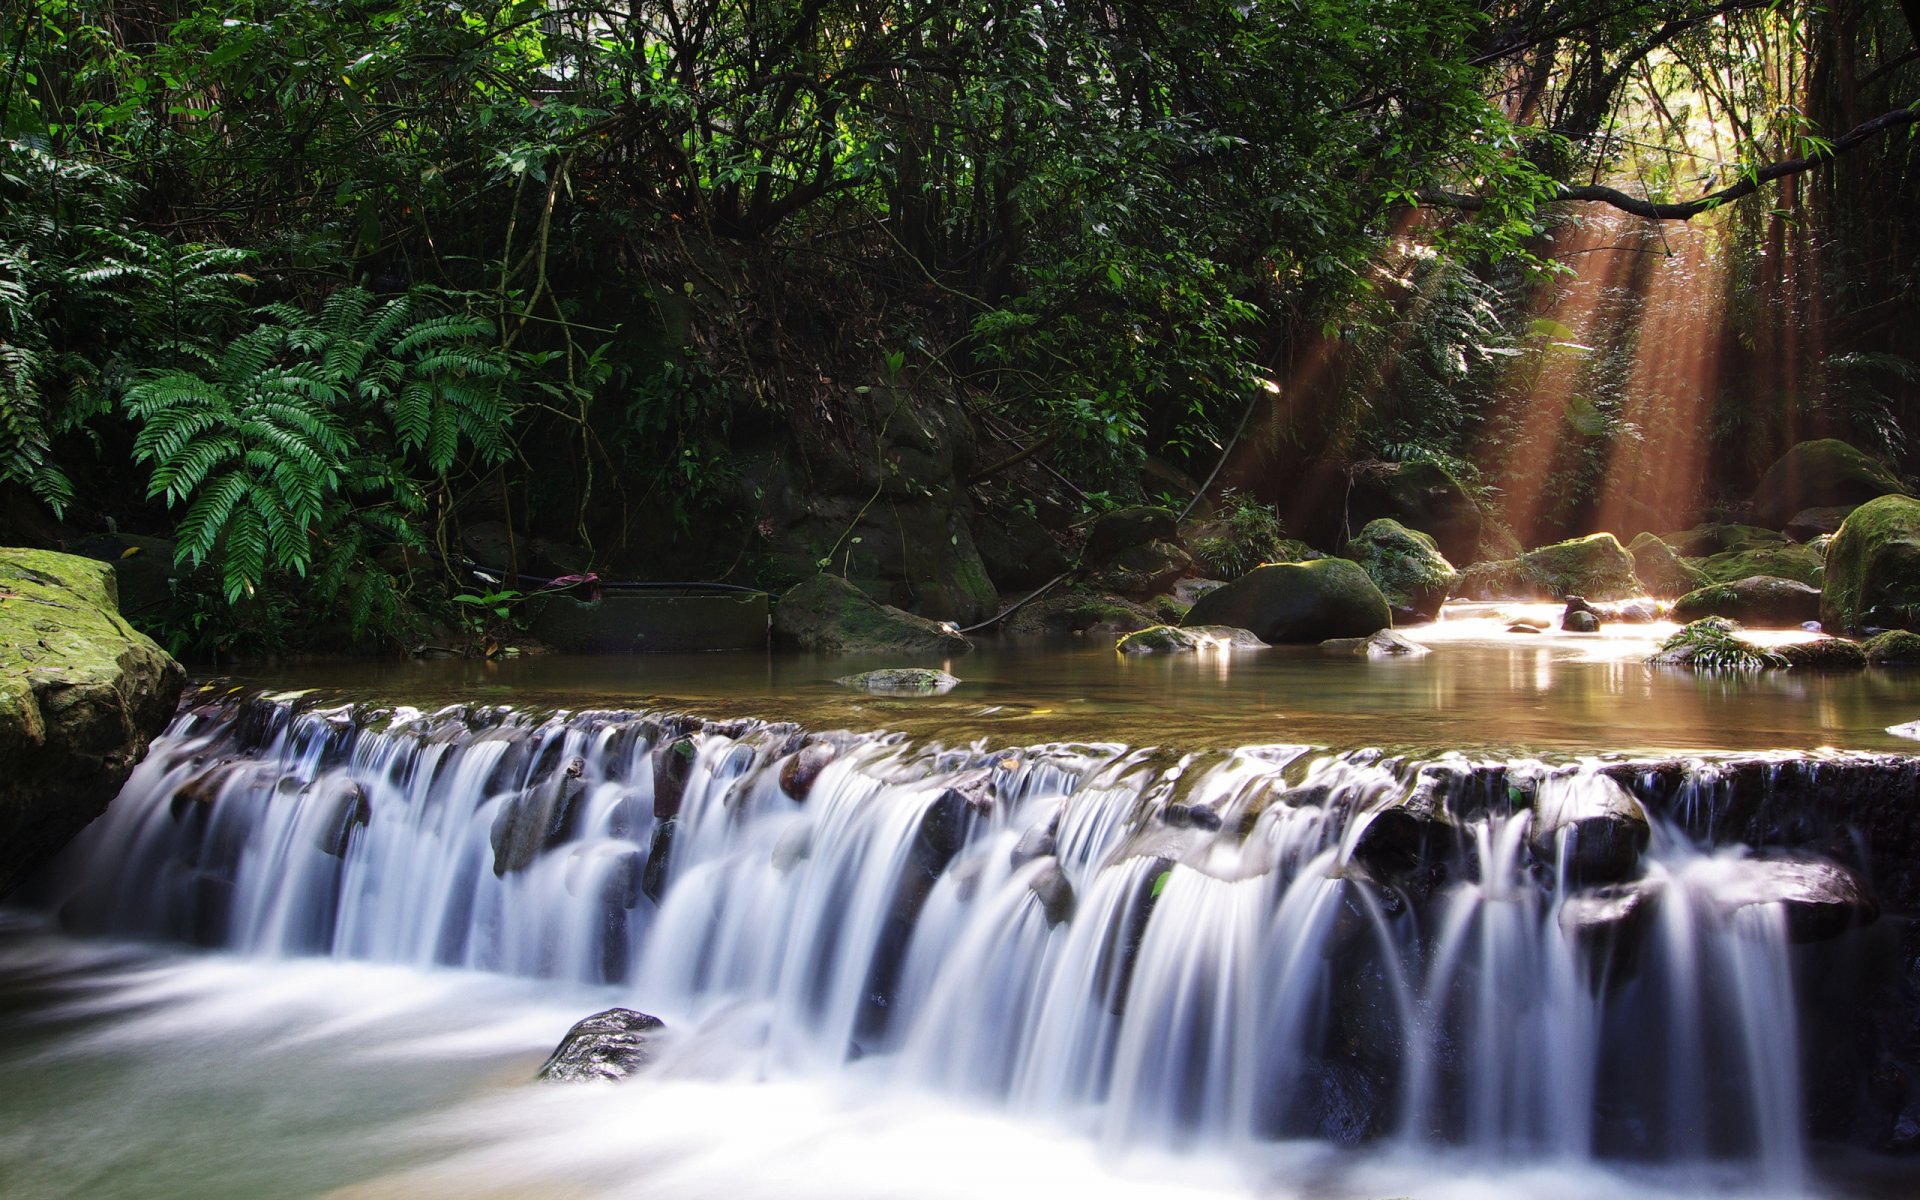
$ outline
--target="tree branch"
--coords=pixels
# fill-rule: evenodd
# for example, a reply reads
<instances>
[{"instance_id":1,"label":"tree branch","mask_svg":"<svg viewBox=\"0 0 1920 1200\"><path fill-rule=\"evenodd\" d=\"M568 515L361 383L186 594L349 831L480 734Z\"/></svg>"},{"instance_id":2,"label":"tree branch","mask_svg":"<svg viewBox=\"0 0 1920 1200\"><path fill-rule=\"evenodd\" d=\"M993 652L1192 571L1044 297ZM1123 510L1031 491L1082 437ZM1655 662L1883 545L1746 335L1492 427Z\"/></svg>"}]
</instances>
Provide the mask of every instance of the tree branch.
<instances>
[{"instance_id":1,"label":"tree branch","mask_svg":"<svg viewBox=\"0 0 1920 1200\"><path fill-rule=\"evenodd\" d=\"M1760 187L1775 180L1809 171L1853 150L1889 130L1920 123L1920 103L1869 120L1807 156L1771 164L1718 191L1685 202L1653 202L1610 187L1599 185L1559 187L1551 202L1584 201L1602 202L1637 216L1658 220L1687 220L1758 191ZM1438 191L1420 193L1420 203L1477 212L1487 206L1483 197Z\"/></svg>"}]
</instances>

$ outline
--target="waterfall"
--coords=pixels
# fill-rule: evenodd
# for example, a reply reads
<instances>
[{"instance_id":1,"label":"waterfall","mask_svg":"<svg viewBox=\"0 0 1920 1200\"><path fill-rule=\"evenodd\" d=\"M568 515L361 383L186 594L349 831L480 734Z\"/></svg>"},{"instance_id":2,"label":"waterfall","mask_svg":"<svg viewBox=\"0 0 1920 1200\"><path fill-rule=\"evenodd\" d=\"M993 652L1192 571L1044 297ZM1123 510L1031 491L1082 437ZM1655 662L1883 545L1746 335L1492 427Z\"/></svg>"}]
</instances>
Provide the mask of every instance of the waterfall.
<instances>
[{"instance_id":1,"label":"waterfall","mask_svg":"<svg viewBox=\"0 0 1920 1200\"><path fill-rule=\"evenodd\" d=\"M324 956L616 985L638 1006L692 1021L749 1013L769 1071L830 1071L851 1060L901 1086L931 1088L1054 1119L1116 1144L1178 1147L1300 1138L1454 1145L1498 1160L1623 1155L1669 1161L1749 1163L1776 1182L1799 1176L1804 1150L1795 960L1824 899L1779 883L1811 868L1698 834L1718 776L1643 786L1609 763L1425 761L1274 745L1182 760L1114 744L950 748L756 722L709 723L670 713L375 709L236 694L194 699L42 890L71 930L178 940L268 957Z\"/></svg>"}]
</instances>

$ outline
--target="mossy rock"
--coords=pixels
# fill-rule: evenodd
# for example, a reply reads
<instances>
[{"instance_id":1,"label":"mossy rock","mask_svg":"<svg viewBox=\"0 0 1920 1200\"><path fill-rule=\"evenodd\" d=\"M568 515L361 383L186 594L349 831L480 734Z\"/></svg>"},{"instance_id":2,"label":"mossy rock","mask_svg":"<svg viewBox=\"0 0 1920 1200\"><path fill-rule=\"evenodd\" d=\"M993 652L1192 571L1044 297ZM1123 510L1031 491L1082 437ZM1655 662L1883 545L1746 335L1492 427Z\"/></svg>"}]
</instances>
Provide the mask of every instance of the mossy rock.
<instances>
[{"instance_id":1,"label":"mossy rock","mask_svg":"<svg viewBox=\"0 0 1920 1200\"><path fill-rule=\"evenodd\" d=\"M1815 588L1822 586L1825 568L1824 559L1818 551L1803 545L1780 545L1722 552L1700 561L1697 567L1705 585L1724 583L1760 576L1794 580Z\"/></svg>"},{"instance_id":2,"label":"mossy rock","mask_svg":"<svg viewBox=\"0 0 1920 1200\"><path fill-rule=\"evenodd\" d=\"M1122 549L1114 555L1087 582L1100 590L1143 599L1165 593L1179 579L1194 573L1194 561L1181 546L1169 541L1156 540Z\"/></svg>"},{"instance_id":3,"label":"mossy rock","mask_svg":"<svg viewBox=\"0 0 1920 1200\"><path fill-rule=\"evenodd\" d=\"M1830 632L1864 633L1875 628L1920 629L1920 501L1906 496L1883 496L1860 506L1848 518L1827 549L1821 621Z\"/></svg>"},{"instance_id":4,"label":"mossy rock","mask_svg":"<svg viewBox=\"0 0 1920 1200\"><path fill-rule=\"evenodd\" d=\"M1486 600L1558 599L1575 595L1592 600L1622 599L1639 594L1642 586L1634 573L1634 560L1611 533L1599 533L1538 548L1515 559L1476 564L1463 573L1455 593Z\"/></svg>"},{"instance_id":5,"label":"mossy rock","mask_svg":"<svg viewBox=\"0 0 1920 1200\"><path fill-rule=\"evenodd\" d=\"M1724 617L1746 624L1784 628L1796 627L1819 617L1820 591L1799 581L1767 576L1755 576L1724 583L1711 584L1688 593L1676 602L1672 611L1673 619L1684 623L1712 616Z\"/></svg>"},{"instance_id":6,"label":"mossy rock","mask_svg":"<svg viewBox=\"0 0 1920 1200\"><path fill-rule=\"evenodd\" d=\"M1662 598L1681 596L1701 586L1705 581L1696 567L1685 560L1664 540L1650 532L1641 532L1627 546L1634 563L1634 573L1644 591L1649 595Z\"/></svg>"},{"instance_id":7,"label":"mossy rock","mask_svg":"<svg viewBox=\"0 0 1920 1200\"><path fill-rule=\"evenodd\" d=\"M1001 625L1001 632L1014 637L1058 637L1075 635L1118 636L1168 622L1166 618L1147 606L1119 596L1076 589L1045 596L1022 607Z\"/></svg>"},{"instance_id":8,"label":"mossy rock","mask_svg":"<svg viewBox=\"0 0 1920 1200\"><path fill-rule=\"evenodd\" d=\"M1346 514L1350 528L1362 528L1380 518L1392 519L1410 528L1429 532L1441 553L1453 562L1470 562L1479 556L1485 520L1482 510L1462 484L1442 466L1429 462L1407 462L1396 464L1378 464L1380 470L1354 473L1348 486Z\"/></svg>"},{"instance_id":9,"label":"mossy rock","mask_svg":"<svg viewBox=\"0 0 1920 1200\"><path fill-rule=\"evenodd\" d=\"M1828 438L1800 443L1791 448L1764 473L1753 494L1752 512L1755 523L1779 530L1803 510L1828 506L1858 505L1891 493L1901 493L1905 490L1897 476L1883 463L1842 440Z\"/></svg>"},{"instance_id":10,"label":"mossy rock","mask_svg":"<svg viewBox=\"0 0 1920 1200\"><path fill-rule=\"evenodd\" d=\"M1223 625L1246 629L1268 644L1314 642L1341 637L1364 637L1391 625L1391 611L1385 597L1359 565L1347 559L1331 558L1305 563L1265 565L1197 600L1182 626Z\"/></svg>"},{"instance_id":11,"label":"mossy rock","mask_svg":"<svg viewBox=\"0 0 1920 1200\"><path fill-rule=\"evenodd\" d=\"M1783 531L1790 541L1801 543L1812 543L1822 538L1829 537L1838 530L1857 505L1823 506L1821 507L1803 510L1788 521Z\"/></svg>"},{"instance_id":12,"label":"mossy rock","mask_svg":"<svg viewBox=\"0 0 1920 1200\"><path fill-rule=\"evenodd\" d=\"M846 580L821 573L796 585L781 596L772 613L773 636L778 643L796 649L834 653L888 653L942 655L971 650L971 643L963 636L935 622L877 602Z\"/></svg>"},{"instance_id":13,"label":"mossy rock","mask_svg":"<svg viewBox=\"0 0 1920 1200\"><path fill-rule=\"evenodd\" d=\"M171 719L186 673L150 639L132 629L118 613L114 572L106 563L53 552L0 548L0 762L7 770L0 774L0 897L106 808L153 738Z\"/></svg>"},{"instance_id":14,"label":"mossy rock","mask_svg":"<svg viewBox=\"0 0 1920 1200\"><path fill-rule=\"evenodd\" d=\"M1407 638L1392 629L1378 631L1366 638L1345 638L1329 639L1319 644L1323 653L1366 657L1370 659L1411 658L1422 657L1432 652L1430 648Z\"/></svg>"},{"instance_id":15,"label":"mossy rock","mask_svg":"<svg viewBox=\"0 0 1920 1200\"><path fill-rule=\"evenodd\" d=\"M1433 620L1458 580L1458 573L1439 550L1434 538L1387 518L1372 520L1346 548L1348 558L1358 563L1385 596L1397 621Z\"/></svg>"},{"instance_id":16,"label":"mossy rock","mask_svg":"<svg viewBox=\"0 0 1920 1200\"><path fill-rule=\"evenodd\" d=\"M1866 654L1860 643L1840 638L1824 637L1809 642L1793 643L1777 647L1773 651L1788 667L1805 670L1850 670L1863 669L1869 664Z\"/></svg>"},{"instance_id":17,"label":"mossy rock","mask_svg":"<svg viewBox=\"0 0 1920 1200\"><path fill-rule=\"evenodd\" d=\"M1713 616L1690 622L1667 639L1649 661L1654 665L1675 666L1708 671L1746 671L1778 668L1786 665L1785 659L1740 637L1739 623L1722 617Z\"/></svg>"},{"instance_id":18,"label":"mossy rock","mask_svg":"<svg viewBox=\"0 0 1920 1200\"><path fill-rule=\"evenodd\" d=\"M1873 637L1864 643L1864 650L1869 663L1876 666L1909 666L1920 665L1920 634L1905 630L1890 630Z\"/></svg>"},{"instance_id":19,"label":"mossy rock","mask_svg":"<svg viewBox=\"0 0 1920 1200\"><path fill-rule=\"evenodd\" d=\"M1158 541L1170 541L1176 537L1177 514L1166 508L1154 506L1139 506L1110 511L1097 518L1089 529L1081 560L1086 566L1100 566L1109 562L1123 551Z\"/></svg>"},{"instance_id":20,"label":"mossy rock","mask_svg":"<svg viewBox=\"0 0 1920 1200\"><path fill-rule=\"evenodd\" d=\"M1159 625L1127 634L1116 643L1116 651L1124 655L1193 653L1207 651L1237 651L1265 649L1267 645L1248 630L1223 626L1204 626L1182 627Z\"/></svg>"},{"instance_id":21,"label":"mossy rock","mask_svg":"<svg viewBox=\"0 0 1920 1200\"><path fill-rule=\"evenodd\" d=\"M1722 553L1787 545L1787 538L1778 531L1751 525L1720 523L1697 526L1691 529L1666 534L1661 538L1677 553L1686 558L1703 558Z\"/></svg>"}]
</instances>

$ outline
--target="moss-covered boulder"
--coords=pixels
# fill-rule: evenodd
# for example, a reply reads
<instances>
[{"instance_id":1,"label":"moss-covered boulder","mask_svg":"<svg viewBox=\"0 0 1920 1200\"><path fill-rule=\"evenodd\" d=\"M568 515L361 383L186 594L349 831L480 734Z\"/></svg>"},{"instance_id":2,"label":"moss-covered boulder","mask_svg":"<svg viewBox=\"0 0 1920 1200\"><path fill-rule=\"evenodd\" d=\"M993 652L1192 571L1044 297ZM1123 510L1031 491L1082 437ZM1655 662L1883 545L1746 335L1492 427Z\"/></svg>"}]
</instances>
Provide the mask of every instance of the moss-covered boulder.
<instances>
[{"instance_id":1,"label":"moss-covered boulder","mask_svg":"<svg viewBox=\"0 0 1920 1200\"><path fill-rule=\"evenodd\" d=\"M1709 671L1748 671L1778 668L1786 665L1783 658L1740 637L1740 625L1726 618L1713 616L1690 622L1665 640L1649 661L1654 665L1673 666Z\"/></svg>"},{"instance_id":2,"label":"moss-covered boulder","mask_svg":"<svg viewBox=\"0 0 1920 1200\"><path fill-rule=\"evenodd\" d=\"M1873 637L1864 643L1863 648L1869 663L1876 666L1911 666L1920 665L1920 635L1907 630L1889 630Z\"/></svg>"},{"instance_id":3,"label":"moss-covered boulder","mask_svg":"<svg viewBox=\"0 0 1920 1200\"><path fill-rule=\"evenodd\" d=\"M1726 583L1711 584L1688 593L1675 602L1672 612L1673 620L1686 623L1712 616L1724 617L1744 624L1764 627L1791 628L1819 618L1820 591L1799 581L1767 576L1755 576Z\"/></svg>"},{"instance_id":4,"label":"moss-covered boulder","mask_svg":"<svg viewBox=\"0 0 1920 1200\"><path fill-rule=\"evenodd\" d=\"M1387 628L1364 638L1345 638L1329 639L1320 643L1321 652L1331 655L1358 656L1372 659L1415 658L1432 653L1430 648L1405 637L1393 630Z\"/></svg>"},{"instance_id":5,"label":"moss-covered boulder","mask_svg":"<svg viewBox=\"0 0 1920 1200\"><path fill-rule=\"evenodd\" d=\"M1184 627L1161 625L1127 634L1116 643L1116 651L1124 655L1151 654L1173 654L1207 652L1227 652L1265 649L1267 645L1248 630L1223 626L1206 626Z\"/></svg>"},{"instance_id":6,"label":"moss-covered boulder","mask_svg":"<svg viewBox=\"0 0 1920 1200\"><path fill-rule=\"evenodd\" d=\"M1705 580L1696 567L1685 560L1663 539L1649 532L1642 532L1634 537L1628 546L1628 552L1634 563L1634 573L1646 594L1661 598L1677 597L1698 588Z\"/></svg>"},{"instance_id":7,"label":"moss-covered boulder","mask_svg":"<svg viewBox=\"0 0 1920 1200\"><path fill-rule=\"evenodd\" d=\"M1785 545L1788 541L1781 532L1752 525L1720 523L1704 525L1664 535L1662 539L1683 557L1702 558L1727 552Z\"/></svg>"},{"instance_id":8,"label":"moss-covered boulder","mask_svg":"<svg viewBox=\"0 0 1920 1200\"><path fill-rule=\"evenodd\" d=\"M854 585L835 575L819 574L796 585L781 596L772 613L772 632L777 643L795 649L835 653L883 653L945 655L972 649L970 641L947 626L874 601Z\"/></svg>"},{"instance_id":9,"label":"moss-covered boulder","mask_svg":"<svg viewBox=\"0 0 1920 1200\"><path fill-rule=\"evenodd\" d=\"M0 549L0 765L0 897L98 815L115 795L154 737L168 723L185 682L185 671L148 638L132 629L119 615L113 568L97 561L45 551Z\"/></svg>"},{"instance_id":10,"label":"moss-covered boulder","mask_svg":"<svg viewBox=\"0 0 1920 1200\"><path fill-rule=\"evenodd\" d=\"M1392 624L1388 602L1360 565L1346 559L1331 558L1302 563L1264 565L1197 600L1182 626L1223 625L1246 629L1268 644L1318 642L1331 638L1365 637Z\"/></svg>"},{"instance_id":11,"label":"moss-covered boulder","mask_svg":"<svg viewBox=\"0 0 1920 1200\"><path fill-rule=\"evenodd\" d=\"M1013 637L1059 637L1081 635L1092 638L1114 637L1168 622L1170 614L1162 614L1145 605L1123 597L1082 588L1074 588L1048 594L1019 608L999 626L1002 632Z\"/></svg>"},{"instance_id":12,"label":"moss-covered boulder","mask_svg":"<svg viewBox=\"0 0 1920 1200\"><path fill-rule=\"evenodd\" d=\"M1431 462L1409 462L1397 464L1373 464L1378 469L1356 471L1347 498L1347 517L1353 528L1362 528L1377 519L1389 518L1413 529L1428 531L1441 553L1454 562L1470 562L1479 555L1484 519L1480 508L1460 482L1444 468Z\"/></svg>"},{"instance_id":13,"label":"moss-covered boulder","mask_svg":"<svg viewBox=\"0 0 1920 1200\"><path fill-rule=\"evenodd\" d=\"M1821 620L1830 632L1862 633L1874 627L1920 629L1920 499L1889 495L1864 503L1852 513L1827 548Z\"/></svg>"},{"instance_id":14,"label":"moss-covered boulder","mask_svg":"<svg viewBox=\"0 0 1920 1200\"><path fill-rule=\"evenodd\" d=\"M1611 533L1598 533L1534 549L1515 559L1476 564L1462 574L1456 593L1483 600L1518 599L1559 599L1574 594L1592 600L1620 599L1639 594L1642 587L1634 572L1634 560Z\"/></svg>"},{"instance_id":15,"label":"moss-covered boulder","mask_svg":"<svg viewBox=\"0 0 1920 1200\"><path fill-rule=\"evenodd\" d=\"M1759 576L1789 579L1817 588L1822 585L1825 567L1824 559L1820 552L1807 545L1782 545L1723 551L1699 561L1696 566L1705 586Z\"/></svg>"},{"instance_id":16,"label":"moss-covered boulder","mask_svg":"<svg viewBox=\"0 0 1920 1200\"><path fill-rule=\"evenodd\" d=\"M1412 530L1387 517L1373 520L1346 547L1346 557L1361 565L1388 601L1396 622L1410 623L1435 618L1459 575L1440 552L1435 539L1422 532Z\"/></svg>"},{"instance_id":17,"label":"moss-covered boulder","mask_svg":"<svg viewBox=\"0 0 1920 1200\"><path fill-rule=\"evenodd\" d=\"M1821 637L1807 642L1791 643L1777 647L1774 652L1788 667L1803 670L1853 670L1865 668L1869 663L1866 654L1860 643L1841 638Z\"/></svg>"},{"instance_id":18,"label":"moss-covered boulder","mask_svg":"<svg viewBox=\"0 0 1920 1200\"><path fill-rule=\"evenodd\" d=\"M1752 517L1756 524L1779 530L1803 510L1825 506L1858 505L1887 494L1904 492L1901 481L1881 462L1838 439L1823 439L1795 444L1764 473L1753 494Z\"/></svg>"}]
</instances>

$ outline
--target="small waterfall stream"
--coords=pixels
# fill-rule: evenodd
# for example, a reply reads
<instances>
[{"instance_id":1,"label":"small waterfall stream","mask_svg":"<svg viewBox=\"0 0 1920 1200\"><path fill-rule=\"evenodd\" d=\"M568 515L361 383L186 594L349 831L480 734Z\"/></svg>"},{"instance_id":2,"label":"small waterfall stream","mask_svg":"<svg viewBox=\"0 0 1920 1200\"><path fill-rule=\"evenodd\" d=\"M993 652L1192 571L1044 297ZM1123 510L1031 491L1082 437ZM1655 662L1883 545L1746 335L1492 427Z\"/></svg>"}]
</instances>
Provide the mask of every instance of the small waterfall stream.
<instances>
[{"instance_id":1,"label":"small waterfall stream","mask_svg":"<svg viewBox=\"0 0 1920 1200\"><path fill-rule=\"evenodd\" d=\"M1229 1147L1287 1139L1456 1146L1497 1160L1626 1158L1743 1164L1786 1189L1802 1174L1805 1145L1796 957L1803 943L1850 934L1873 910L1838 868L1722 844L1701 833L1716 766L1658 785L1666 805L1650 807L1602 763L1424 761L1273 745L1178 761L1114 744L951 749L780 725L616 711L528 715L504 708L368 709L233 694L192 703L46 885L45 901L71 930L183 941L270 957L317 956L616 985L635 1008L754 1029L768 1072L830 1072L853 1060L901 1087L930 1089L1060 1121L1114 1146Z\"/></svg>"}]
</instances>

